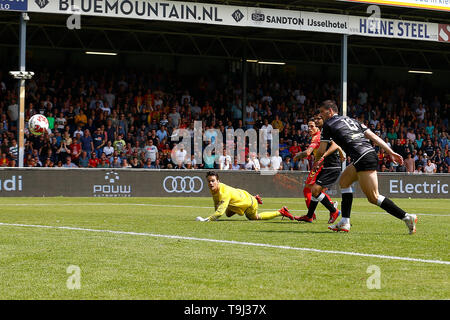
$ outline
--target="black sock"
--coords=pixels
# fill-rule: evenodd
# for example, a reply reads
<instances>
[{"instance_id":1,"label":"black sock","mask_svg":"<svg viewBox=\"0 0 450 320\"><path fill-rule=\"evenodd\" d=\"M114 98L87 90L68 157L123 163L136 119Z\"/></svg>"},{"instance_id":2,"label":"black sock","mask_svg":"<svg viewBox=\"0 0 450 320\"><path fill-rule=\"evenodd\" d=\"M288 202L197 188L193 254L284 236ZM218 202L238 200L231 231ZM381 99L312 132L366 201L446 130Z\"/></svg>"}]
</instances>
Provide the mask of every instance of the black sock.
<instances>
[{"instance_id":1,"label":"black sock","mask_svg":"<svg viewBox=\"0 0 450 320\"><path fill-rule=\"evenodd\" d=\"M399 219L403 219L405 217L406 213L405 211L400 208L392 201L388 198L386 196L379 206L390 214Z\"/></svg>"},{"instance_id":2,"label":"black sock","mask_svg":"<svg viewBox=\"0 0 450 320\"><path fill-rule=\"evenodd\" d=\"M312 199L309 206L307 216L310 218L312 218L315 211L317 207L318 203L319 202Z\"/></svg>"},{"instance_id":3,"label":"black sock","mask_svg":"<svg viewBox=\"0 0 450 320\"><path fill-rule=\"evenodd\" d=\"M350 218L352 204L353 198L353 193L342 193L341 214L342 213L342 218Z\"/></svg>"},{"instance_id":4,"label":"black sock","mask_svg":"<svg viewBox=\"0 0 450 320\"><path fill-rule=\"evenodd\" d=\"M333 205L333 204L327 196L323 193L320 194L319 199L323 194L323 198L319 201L331 212L329 213L333 213L337 210L336 209Z\"/></svg>"}]
</instances>

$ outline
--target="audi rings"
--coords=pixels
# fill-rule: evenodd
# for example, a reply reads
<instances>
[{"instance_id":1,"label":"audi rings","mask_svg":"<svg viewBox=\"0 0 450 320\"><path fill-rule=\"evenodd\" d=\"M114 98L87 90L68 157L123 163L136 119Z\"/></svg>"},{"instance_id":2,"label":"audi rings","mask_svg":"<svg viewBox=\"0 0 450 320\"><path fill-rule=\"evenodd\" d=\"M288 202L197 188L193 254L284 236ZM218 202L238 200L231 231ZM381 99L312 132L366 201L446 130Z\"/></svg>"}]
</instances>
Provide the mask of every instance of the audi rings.
<instances>
[{"instance_id":1,"label":"audi rings","mask_svg":"<svg viewBox=\"0 0 450 320\"><path fill-rule=\"evenodd\" d=\"M169 193L200 193L203 189L203 181L200 177L196 176L191 177L189 176L168 176L164 179L163 184L164 190Z\"/></svg>"}]
</instances>

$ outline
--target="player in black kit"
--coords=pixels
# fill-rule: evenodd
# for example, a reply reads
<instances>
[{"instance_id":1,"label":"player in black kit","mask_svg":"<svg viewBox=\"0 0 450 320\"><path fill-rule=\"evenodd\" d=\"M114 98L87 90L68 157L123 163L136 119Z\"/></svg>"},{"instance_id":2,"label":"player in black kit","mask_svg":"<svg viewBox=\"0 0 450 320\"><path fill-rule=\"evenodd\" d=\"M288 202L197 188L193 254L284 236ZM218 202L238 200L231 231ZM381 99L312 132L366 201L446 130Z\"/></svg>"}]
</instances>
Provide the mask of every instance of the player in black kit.
<instances>
[{"instance_id":1,"label":"player in black kit","mask_svg":"<svg viewBox=\"0 0 450 320\"><path fill-rule=\"evenodd\" d=\"M338 109L335 103L330 100L325 100L320 107L320 112L321 116L325 122L322 131L321 144L317 153L319 157L324 154L329 141L333 141L343 149L347 155L352 159L352 163L343 171L339 180L342 196L341 210L342 214L341 220L337 224L327 227L331 230L348 232L350 229L350 217L353 195L351 186L353 182L358 181L362 190L370 203L374 204L379 206L390 214L404 221L408 227L410 235L416 232L417 215L407 213L396 205L391 200L384 196L379 194L378 188L377 169L378 159L375 150L371 145L370 140L381 147L390 155L395 163L403 164L403 160L402 156L396 153L379 137L364 125L348 117L338 115Z\"/></svg>"},{"instance_id":2,"label":"player in black kit","mask_svg":"<svg viewBox=\"0 0 450 320\"><path fill-rule=\"evenodd\" d=\"M294 219L298 221L313 222L314 214L318 204L320 202L330 211L330 217L328 221L329 224L334 223L340 214L340 212L337 208L337 202L331 202L329 197L323 192L324 188L327 188L333 185L337 180L341 172L341 161L345 160L342 149L333 142L329 142L327 149L334 145L333 149L325 154L320 158L316 159L312 171L317 172L317 175L314 182L310 188L311 190L312 196L307 215L299 216L295 216ZM314 122L319 129L322 129L324 122L317 109L314 116Z\"/></svg>"}]
</instances>

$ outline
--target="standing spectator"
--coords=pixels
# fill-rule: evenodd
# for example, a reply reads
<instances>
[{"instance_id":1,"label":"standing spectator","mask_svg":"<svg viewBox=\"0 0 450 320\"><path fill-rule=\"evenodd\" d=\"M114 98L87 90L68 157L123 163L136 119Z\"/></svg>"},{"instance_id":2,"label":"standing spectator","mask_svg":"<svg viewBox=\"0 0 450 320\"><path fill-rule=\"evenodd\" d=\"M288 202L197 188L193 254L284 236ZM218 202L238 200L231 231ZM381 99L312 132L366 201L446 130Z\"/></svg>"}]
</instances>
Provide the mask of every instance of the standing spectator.
<instances>
[{"instance_id":1,"label":"standing spectator","mask_svg":"<svg viewBox=\"0 0 450 320\"><path fill-rule=\"evenodd\" d=\"M115 141L116 137L116 128L113 126L111 118L107 120L107 125L105 129L105 131L107 136L107 140L113 142Z\"/></svg>"},{"instance_id":2,"label":"standing spectator","mask_svg":"<svg viewBox=\"0 0 450 320\"><path fill-rule=\"evenodd\" d=\"M103 148L105 145L105 135L103 134L101 134L101 129L99 128L97 128L92 137L93 141L93 146L94 150L96 153L98 158L100 157L102 152L103 152Z\"/></svg>"},{"instance_id":3,"label":"standing spectator","mask_svg":"<svg viewBox=\"0 0 450 320\"><path fill-rule=\"evenodd\" d=\"M9 148L9 154L11 159L17 161L18 159L18 145L16 139L12 139L11 142L11 144Z\"/></svg>"},{"instance_id":4,"label":"standing spectator","mask_svg":"<svg viewBox=\"0 0 450 320\"><path fill-rule=\"evenodd\" d=\"M78 139L79 138L73 138L73 140L71 144L69 146L71 152L72 162L76 163L77 164L79 159L81 155L82 148L81 144Z\"/></svg>"},{"instance_id":5,"label":"standing spectator","mask_svg":"<svg viewBox=\"0 0 450 320\"><path fill-rule=\"evenodd\" d=\"M116 139L113 144L114 150L120 153L124 150L126 144L124 140L123 141L123 136L124 135L120 134L116 137Z\"/></svg>"},{"instance_id":6,"label":"standing spectator","mask_svg":"<svg viewBox=\"0 0 450 320\"><path fill-rule=\"evenodd\" d=\"M169 124L170 127L174 128L178 128L181 122L181 117L179 113L177 112L175 107L173 107L171 108L171 112L168 116Z\"/></svg>"},{"instance_id":7,"label":"standing spectator","mask_svg":"<svg viewBox=\"0 0 450 320\"><path fill-rule=\"evenodd\" d=\"M158 150L156 146L154 144L152 139L149 139L146 146L144 147L145 157L145 159L146 163L149 158L152 165L153 164L154 164L159 155L158 154Z\"/></svg>"},{"instance_id":8,"label":"standing spectator","mask_svg":"<svg viewBox=\"0 0 450 320\"><path fill-rule=\"evenodd\" d=\"M426 111L422 103L420 103L418 107L415 112L416 112L417 119L421 121L423 121L425 117Z\"/></svg>"},{"instance_id":9,"label":"standing spectator","mask_svg":"<svg viewBox=\"0 0 450 320\"><path fill-rule=\"evenodd\" d=\"M59 132L63 133L64 131L64 129L67 123L67 121L62 112L60 112L58 117L55 120L56 128Z\"/></svg>"},{"instance_id":10,"label":"standing spectator","mask_svg":"<svg viewBox=\"0 0 450 320\"><path fill-rule=\"evenodd\" d=\"M92 137L88 129L85 129L84 132L83 136L80 139L80 141L82 145L82 150L88 152L86 153L91 154L92 151L94 151L94 145Z\"/></svg>"},{"instance_id":11,"label":"standing spectator","mask_svg":"<svg viewBox=\"0 0 450 320\"><path fill-rule=\"evenodd\" d=\"M415 166L415 162L413 158L412 157L411 153L408 153L407 157L404 161L406 167L406 171L409 173L414 173L416 169Z\"/></svg>"},{"instance_id":12,"label":"standing spectator","mask_svg":"<svg viewBox=\"0 0 450 320\"><path fill-rule=\"evenodd\" d=\"M268 143L268 148L270 148L271 147L272 137L273 128L271 124L269 124L269 122L267 118L264 119L264 124L261 128L261 130L266 130L264 131L263 132L263 139L265 139Z\"/></svg>"},{"instance_id":13,"label":"standing spectator","mask_svg":"<svg viewBox=\"0 0 450 320\"><path fill-rule=\"evenodd\" d=\"M19 107L16 101L17 100L13 98L11 101L11 104L8 106L7 113L10 119L11 123L11 130L14 131L16 130L17 122L17 121L19 117Z\"/></svg>"}]
</instances>

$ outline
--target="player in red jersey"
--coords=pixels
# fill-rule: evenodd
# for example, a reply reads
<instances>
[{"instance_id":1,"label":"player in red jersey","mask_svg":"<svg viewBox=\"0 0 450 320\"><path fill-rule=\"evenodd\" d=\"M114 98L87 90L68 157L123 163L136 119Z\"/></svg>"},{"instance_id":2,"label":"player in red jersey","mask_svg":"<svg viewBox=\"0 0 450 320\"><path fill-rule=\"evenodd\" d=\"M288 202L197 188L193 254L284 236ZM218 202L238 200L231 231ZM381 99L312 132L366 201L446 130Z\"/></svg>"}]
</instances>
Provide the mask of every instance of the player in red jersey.
<instances>
[{"instance_id":1,"label":"player in red jersey","mask_svg":"<svg viewBox=\"0 0 450 320\"><path fill-rule=\"evenodd\" d=\"M307 157L309 160L313 154L316 160L317 159L316 154L320 145L320 140L321 132L314 119L310 119L308 123L308 131L312 138L310 144L306 150L298 153L294 157L294 161ZM305 182L305 186L303 190L304 195L307 208L309 208L311 203L312 196L312 192L311 188L316 182L317 177L323 168L323 164L317 168L313 167L310 171L307 178ZM334 204L328 194L324 193L325 197L327 197L330 203ZM312 219L307 221L303 220L301 221L311 222L317 218L314 213Z\"/></svg>"}]
</instances>

